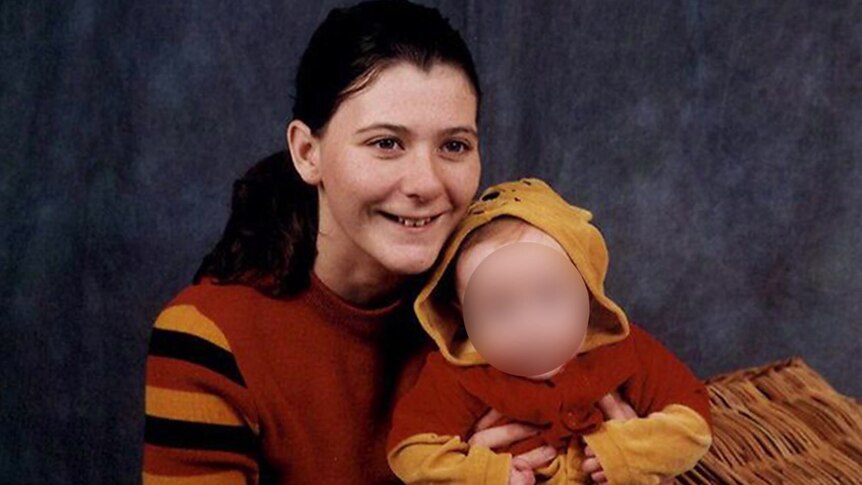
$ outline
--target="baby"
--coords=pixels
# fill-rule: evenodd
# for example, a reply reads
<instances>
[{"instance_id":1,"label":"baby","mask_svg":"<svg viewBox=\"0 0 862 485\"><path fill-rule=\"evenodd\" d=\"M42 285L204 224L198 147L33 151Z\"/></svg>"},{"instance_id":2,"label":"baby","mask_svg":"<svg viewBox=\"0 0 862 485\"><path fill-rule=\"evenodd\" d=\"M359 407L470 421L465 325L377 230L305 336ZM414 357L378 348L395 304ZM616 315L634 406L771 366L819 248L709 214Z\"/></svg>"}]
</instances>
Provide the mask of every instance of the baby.
<instances>
[{"instance_id":1,"label":"baby","mask_svg":"<svg viewBox=\"0 0 862 485\"><path fill-rule=\"evenodd\" d=\"M527 474L553 484L586 483L590 476L582 470L586 445L609 483L654 484L692 468L712 444L712 426L706 388L685 365L646 332L628 320L624 311L605 294L603 286L608 264L607 248L588 211L569 204L540 179L527 178L490 187L472 204L446 244L439 261L414 304L418 320L440 349L430 352L417 382L396 404L386 453L393 472L406 483L484 483L505 485ZM480 445L470 446L464 439L478 420L492 408L504 415L502 422L526 422L541 429L540 433L496 452ZM597 402L615 390L642 416L625 421L605 421ZM517 455L546 444L559 452L549 464L531 471Z\"/></svg>"}]
</instances>

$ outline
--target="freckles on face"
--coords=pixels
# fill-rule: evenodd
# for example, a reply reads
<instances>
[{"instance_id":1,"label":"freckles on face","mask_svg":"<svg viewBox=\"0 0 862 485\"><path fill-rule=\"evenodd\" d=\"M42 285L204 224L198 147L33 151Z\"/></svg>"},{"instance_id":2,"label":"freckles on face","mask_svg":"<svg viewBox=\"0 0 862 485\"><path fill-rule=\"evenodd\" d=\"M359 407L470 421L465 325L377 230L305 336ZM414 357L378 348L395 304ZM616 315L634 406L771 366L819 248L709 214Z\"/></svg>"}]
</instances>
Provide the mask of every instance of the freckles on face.
<instances>
[{"instance_id":1,"label":"freckles on face","mask_svg":"<svg viewBox=\"0 0 862 485\"><path fill-rule=\"evenodd\" d=\"M478 131L476 125L476 98L468 79L461 70L445 64L435 63L427 72L411 64L402 62L385 68L363 89L343 101L329 122L321 139L318 153L321 182L321 231L339 235L344 253L395 272L414 274L430 269L445 240L466 210L478 188L480 168Z\"/></svg>"}]
</instances>

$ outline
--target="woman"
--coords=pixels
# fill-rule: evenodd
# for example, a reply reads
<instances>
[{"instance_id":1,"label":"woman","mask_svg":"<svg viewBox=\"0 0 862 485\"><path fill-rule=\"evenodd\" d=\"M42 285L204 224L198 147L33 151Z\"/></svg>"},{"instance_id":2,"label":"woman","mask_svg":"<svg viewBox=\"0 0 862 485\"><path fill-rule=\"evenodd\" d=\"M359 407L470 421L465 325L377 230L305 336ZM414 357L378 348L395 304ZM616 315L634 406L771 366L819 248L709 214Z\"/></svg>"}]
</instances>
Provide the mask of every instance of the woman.
<instances>
[{"instance_id":1,"label":"woman","mask_svg":"<svg viewBox=\"0 0 862 485\"><path fill-rule=\"evenodd\" d=\"M461 37L436 10L396 0L378 0L332 11L313 35L298 68L293 118L286 130L288 151L262 160L235 184L231 215L221 241L204 260L193 281L166 306L155 322L147 361L146 422L143 474L145 483L186 483L181 476L198 483L399 483L386 464L384 448L393 403L413 382L431 344L414 319L411 305L424 275L477 191L480 177L478 118L481 93L472 58ZM524 424L489 427L497 416L493 410L479 422L469 442L495 448L537 432ZM536 468L553 458L539 448L522 456Z\"/></svg>"}]
</instances>

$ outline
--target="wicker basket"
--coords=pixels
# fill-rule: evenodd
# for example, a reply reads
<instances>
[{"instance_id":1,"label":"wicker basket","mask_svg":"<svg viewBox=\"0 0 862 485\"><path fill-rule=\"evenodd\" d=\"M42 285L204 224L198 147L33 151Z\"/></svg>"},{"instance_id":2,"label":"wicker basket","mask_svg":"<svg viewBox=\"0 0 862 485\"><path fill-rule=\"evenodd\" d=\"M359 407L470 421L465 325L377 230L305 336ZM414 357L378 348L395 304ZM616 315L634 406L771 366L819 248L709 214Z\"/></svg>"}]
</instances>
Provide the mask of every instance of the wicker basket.
<instances>
[{"instance_id":1,"label":"wicker basket","mask_svg":"<svg viewBox=\"0 0 862 485\"><path fill-rule=\"evenodd\" d=\"M714 427L714 440L710 450L694 469L676 478L678 484L723 483L730 484L862 484L862 405L854 399L836 392L827 381L798 357L797 357L713 377L706 381L710 394Z\"/></svg>"}]
</instances>

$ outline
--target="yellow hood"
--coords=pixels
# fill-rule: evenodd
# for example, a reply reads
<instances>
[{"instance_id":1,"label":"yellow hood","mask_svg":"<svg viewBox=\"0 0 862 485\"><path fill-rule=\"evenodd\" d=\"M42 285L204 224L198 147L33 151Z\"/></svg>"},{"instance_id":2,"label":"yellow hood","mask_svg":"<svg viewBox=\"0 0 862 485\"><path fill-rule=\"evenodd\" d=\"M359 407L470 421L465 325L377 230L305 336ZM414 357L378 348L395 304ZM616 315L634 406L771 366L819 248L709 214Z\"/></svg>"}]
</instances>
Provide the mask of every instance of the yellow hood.
<instances>
[{"instance_id":1,"label":"yellow hood","mask_svg":"<svg viewBox=\"0 0 862 485\"><path fill-rule=\"evenodd\" d=\"M425 331L431 336L446 359L456 365L467 366L487 363L478 353L467 336L460 313L452 304L454 296L453 260L461 243L470 232L497 217L505 215L520 218L552 236L567 252L571 260L581 274L594 299L586 338L582 352L624 339L629 334L629 322L623 310L605 294L603 285L608 265L608 251L601 233L589 222L592 218L591 211L569 204L545 182L537 178L524 178L517 181L506 182L489 187L471 205L448 239L428 281L422 289L414 302L414 310Z\"/></svg>"}]
</instances>

